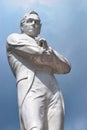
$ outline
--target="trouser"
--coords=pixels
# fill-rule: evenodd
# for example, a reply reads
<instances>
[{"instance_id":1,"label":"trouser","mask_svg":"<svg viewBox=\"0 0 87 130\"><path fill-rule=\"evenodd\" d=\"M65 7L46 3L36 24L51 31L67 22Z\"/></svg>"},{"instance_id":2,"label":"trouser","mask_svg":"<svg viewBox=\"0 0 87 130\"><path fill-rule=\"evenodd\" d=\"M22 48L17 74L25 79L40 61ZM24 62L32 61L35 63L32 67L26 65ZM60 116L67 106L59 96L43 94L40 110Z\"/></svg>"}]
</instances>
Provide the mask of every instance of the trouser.
<instances>
[{"instance_id":1,"label":"trouser","mask_svg":"<svg viewBox=\"0 0 87 130\"><path fill-rule=\"evenodd\" d=\"M19 108L20 122L21 126L21 130L63 130L64 124L64 105L63 98L61 92L56 86L53 82L55 81L53 79L53 81L50 85L52 86L53 84L53 87L50 87L47 82L47 84L42 83L41 81L36 78L31 89L27 95L23 103L21 108ZM20 83L25 86L27 85L27 80L24 80Z\"/></svg>"}]
</instances>

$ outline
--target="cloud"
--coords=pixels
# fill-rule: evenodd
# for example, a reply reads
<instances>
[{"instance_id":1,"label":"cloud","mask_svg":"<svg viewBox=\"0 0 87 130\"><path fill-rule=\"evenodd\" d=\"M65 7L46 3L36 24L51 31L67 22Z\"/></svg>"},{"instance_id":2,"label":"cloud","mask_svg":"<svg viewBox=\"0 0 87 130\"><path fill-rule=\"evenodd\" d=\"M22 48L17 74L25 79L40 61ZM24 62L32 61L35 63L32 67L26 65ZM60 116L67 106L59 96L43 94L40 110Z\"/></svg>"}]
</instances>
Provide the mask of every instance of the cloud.
<instances>
[{"instance_id":1,"label":"cloud","mask_svg":"<svg viewBox=\"0 0 87 130\"><path fill-rule=\"evenodd\" d=\"M50 0L52 1L48 0L25 0L27 1L23 0L22 1L20 0L12 0L14 1L10 0L6 0L8 1L3 0L3 3L6 4L14 6L13 5L23 8L26 8L31 7L31 6L36 4L48 6L52 6L57 3L59 3L57 2L61 0Z\"/></svg>"},{"instance_id":2,"label":"cloud","mask_svg":"<svg viewBox=\"0 0 87 130\"><path fill-rule=\"evenodd\" d=\"M83 118L85 119L81 118L76 120L75 120L71 122L68 122L66 126L65 125L65 130L87 130L87 119Z\"/></svg>"},{"instance_id":3,"label":"cloud","mask_svg":"<svg viewBox=\"0 0 87 130\"><path fill-rule=\"evenodd\" d=\"M4 130L19 130L19 128L14 125L8 125L10 126L5 126L1 129Z\"/></svg>"}]
</instances>

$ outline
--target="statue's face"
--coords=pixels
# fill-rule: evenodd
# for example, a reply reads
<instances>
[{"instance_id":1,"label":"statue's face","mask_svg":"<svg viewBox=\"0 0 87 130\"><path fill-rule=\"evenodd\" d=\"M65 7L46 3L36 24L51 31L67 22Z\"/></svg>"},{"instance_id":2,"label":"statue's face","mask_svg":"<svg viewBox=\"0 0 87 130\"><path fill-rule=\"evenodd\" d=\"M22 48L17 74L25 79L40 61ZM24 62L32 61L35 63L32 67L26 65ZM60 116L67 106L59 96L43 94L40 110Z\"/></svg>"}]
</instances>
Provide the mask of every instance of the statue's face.
<instances>
[{"instance_id":1,"label":"statue's face","mask_svg":"<svg viewBox=\"0 0 87 130\"><path fill-rule=\"evenodd\" d=\"M22 26L21 27L22 32L32 37L36 37L40 32L41 28L40 17L39 19L38 15L34 14L29 14L26 18Z\"/></svg>"}]
</instances>

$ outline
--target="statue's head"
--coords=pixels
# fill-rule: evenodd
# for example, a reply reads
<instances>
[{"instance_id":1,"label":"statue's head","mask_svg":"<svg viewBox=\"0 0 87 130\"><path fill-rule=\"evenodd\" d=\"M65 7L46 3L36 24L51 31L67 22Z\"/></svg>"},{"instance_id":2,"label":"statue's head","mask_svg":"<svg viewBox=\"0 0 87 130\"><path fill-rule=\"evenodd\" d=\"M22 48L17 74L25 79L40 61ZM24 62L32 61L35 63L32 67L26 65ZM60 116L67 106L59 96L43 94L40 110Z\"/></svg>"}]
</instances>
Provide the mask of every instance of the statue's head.
<instances>
[{"instance_id":1,"label":"statue's head","mask_svg":"<svg viewBox=\"0 0 87 130\"><path fill-rule=\"evenodd\" d=\"M21 32L26 34L32 37L36 37L40 32L41 28L41 21L37 12L33 11L30 12L25 14L20 23Z\"/></svg>"}]
</instances>

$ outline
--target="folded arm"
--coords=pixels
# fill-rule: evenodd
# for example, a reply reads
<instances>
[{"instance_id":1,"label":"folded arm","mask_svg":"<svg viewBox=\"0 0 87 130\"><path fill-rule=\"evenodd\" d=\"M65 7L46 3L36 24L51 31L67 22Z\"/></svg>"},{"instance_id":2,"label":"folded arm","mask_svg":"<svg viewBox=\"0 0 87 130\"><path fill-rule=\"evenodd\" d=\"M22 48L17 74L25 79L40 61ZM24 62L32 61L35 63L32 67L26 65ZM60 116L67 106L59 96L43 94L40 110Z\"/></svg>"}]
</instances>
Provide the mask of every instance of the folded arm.
<instances>
[{"instance_id":1,"label":"folded arm","mask_svg":"<svg viewBox=\"0 0 87 130\"><path fill-rule=\"evenodd\" d=\"M67 59L62 56L55 51L49 48L47 50L41 47L36 44L35 40L33 40L33 39L29 41L30 40L26 40L26 38L21 38L15 35L12 35L8 37L7 41L8 45L7 50L8 48L8 52L10 50L16 54L26 59L27 61L30 60L35 64L43 66L45 65L51 67L53 71L53 73L57 73L61 74L68 73L70 70L71 69L70 64Z\"/></svg>"}]
</instances>

